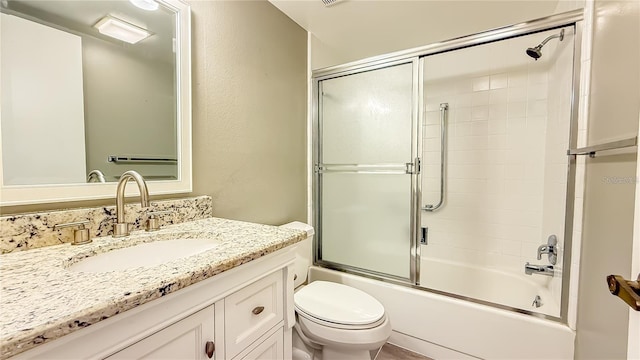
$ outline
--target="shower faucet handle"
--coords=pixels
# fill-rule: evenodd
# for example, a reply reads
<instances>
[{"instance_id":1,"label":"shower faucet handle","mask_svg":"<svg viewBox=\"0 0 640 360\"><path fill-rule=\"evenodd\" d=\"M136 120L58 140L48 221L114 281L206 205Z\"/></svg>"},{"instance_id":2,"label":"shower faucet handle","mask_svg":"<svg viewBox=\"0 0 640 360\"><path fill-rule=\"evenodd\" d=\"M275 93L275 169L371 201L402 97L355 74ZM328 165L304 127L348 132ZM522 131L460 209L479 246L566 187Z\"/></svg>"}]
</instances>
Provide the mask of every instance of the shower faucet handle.
<instances>
[{"instance_id":1,"label":"shower faucet handle","mask_svg":"<svg viewBox=\"0 0 640 360\"><path fill-rule=\"evenodd\" d=\"M547 244L540 245L537 250L537 259L540 260L542 259L542 254L548 254L549 262L554 266L557 262L557 239L556 235L550 235L547 241Z\"/></svg>"}]
</instances>

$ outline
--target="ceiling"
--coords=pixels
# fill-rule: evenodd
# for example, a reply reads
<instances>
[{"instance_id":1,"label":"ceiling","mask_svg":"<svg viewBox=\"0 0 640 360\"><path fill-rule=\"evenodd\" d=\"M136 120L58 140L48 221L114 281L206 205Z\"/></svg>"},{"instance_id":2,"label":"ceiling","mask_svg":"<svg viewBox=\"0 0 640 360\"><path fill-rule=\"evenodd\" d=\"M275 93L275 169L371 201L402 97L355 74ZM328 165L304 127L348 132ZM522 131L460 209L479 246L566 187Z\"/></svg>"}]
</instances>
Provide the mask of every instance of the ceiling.
<instances>
[{"instance_id":1,"label":"ceiling","mask_svg":"<svg viewBox=\"0 0 640 360\"><path fill-rule=\"evenodd\" d=\"M175 24L175 14L169 9L162 7L155 11L148 11L137 8L128 1L119 0L115 1L95 0L86 0L82 1L74 0L7 0L2 2L3 11L48 25L83 36L89 36L103 40L128 49L129 52L153 59L161 59L166 62L172 63L174 61L173 44ZM106 15L110 15L143 28L151 32L152 36L136 44L128 44L101 34L92 26Z\"/></svg>"},{"instance_id":2,"label":"ceiling","mask_svg":"<svg viewBox=\"0 0 640 360\"><path fill-rule=\"evenodd\" d=\"M321 68L378 55L425 45L432 43L547 16L563 8L562 11L569 10L576 1L550 0L497 0L492 1L472 0L452 0L444 1L416 0L412 1L394 0L342 0L326 7L321 0L268 0L276 7L313 35L311 44L311 63L313 69ZM559 6L559 2L564 2L563 6Z\"/></svg>"}]
</instances>

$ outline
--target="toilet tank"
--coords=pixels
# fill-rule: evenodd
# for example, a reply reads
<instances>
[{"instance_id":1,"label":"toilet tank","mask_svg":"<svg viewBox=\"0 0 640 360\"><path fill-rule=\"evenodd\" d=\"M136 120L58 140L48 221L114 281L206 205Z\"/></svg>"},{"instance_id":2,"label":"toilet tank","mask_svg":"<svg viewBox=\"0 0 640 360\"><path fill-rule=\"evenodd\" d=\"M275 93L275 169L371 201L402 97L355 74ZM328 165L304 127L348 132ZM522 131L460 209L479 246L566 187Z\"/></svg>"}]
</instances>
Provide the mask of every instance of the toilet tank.
<instances>
[{"instance_id":1,"label":"toilet tank","mask_svg":"<svg viewBox=\"0 0 640 360\"><path fill-rule=\"evenodd\" d=\"M296 258L294 267L294 271L297 276L294 281L294 285L296 288L304 283L307 279L308 270L313 261L313 254L312 249L313 243L314 229L312 226L305 223L296 221L282 225L280 226L282 227L306 231L307 235L306 239L294 245L296 248Z\"/></svg>"}]
</instances>

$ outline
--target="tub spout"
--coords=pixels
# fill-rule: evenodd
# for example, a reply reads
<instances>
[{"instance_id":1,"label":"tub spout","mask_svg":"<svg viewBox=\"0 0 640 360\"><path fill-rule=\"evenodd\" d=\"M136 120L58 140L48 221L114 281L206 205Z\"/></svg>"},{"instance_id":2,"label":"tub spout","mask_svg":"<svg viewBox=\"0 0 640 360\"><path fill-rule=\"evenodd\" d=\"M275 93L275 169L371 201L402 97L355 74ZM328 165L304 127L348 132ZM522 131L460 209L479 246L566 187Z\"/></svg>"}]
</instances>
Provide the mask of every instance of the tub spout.
<instances>
[{"instance_id":1,"label":"tub spout","mask_svg":"<svg viewBox=\"0 0 640 360\"><path fill-rule=\"evenodd\" d=\"M527 275L538 274L549 276L553 276L554 274L554 269L553 265L538 265L530 264L528 261L525 265L525 272Z\"/></svg>"}]
</instances>

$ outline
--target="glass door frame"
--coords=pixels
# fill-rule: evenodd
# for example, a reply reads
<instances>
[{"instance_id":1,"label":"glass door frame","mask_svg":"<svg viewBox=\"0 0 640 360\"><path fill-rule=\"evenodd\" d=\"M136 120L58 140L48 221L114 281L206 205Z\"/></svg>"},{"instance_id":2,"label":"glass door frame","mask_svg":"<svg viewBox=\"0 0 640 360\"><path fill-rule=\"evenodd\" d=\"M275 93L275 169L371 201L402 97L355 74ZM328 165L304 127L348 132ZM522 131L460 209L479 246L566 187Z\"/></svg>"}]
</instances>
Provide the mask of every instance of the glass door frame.
<instances>
[{"instance_id":1,"label":"glass door frame","mask_svg":"<svg viewBox=\"0 0 640 360\"><path fill-rule=\"evenodd\" d=\"M414 284L419 281L419 268L415 269L420 264L420 248L417 242L417 235L420 224L419 199L415 195L418 191L420 182L419 173L419 157L420 117L419 112L420 106L419 91L420 67L418 56L375 65L359 67L322 76L314 77L312 86L313 104L312 132L314 141L313 150L313 179L314 225L315 230L314 247L314 264L337 270L368 276L373 276L381 280L386 279L391 279L407 284ZM323 164L322 157L322 119L319 111L322 107L321 85L322 81L366 72L379 70L404 64L412 64L411 136L411 157L412 163L410 175L411 179L410 231L409 248L410 261L409 272L409 277L405 278L370 270L363 269L322 259L322 202L322 179L319 164Z\"/></svg>"},{"instance_id":2,"label":"glass door frame","mask_svg":"<svg viewBox=\"0 0 640 360\"><path fill-rule=\"evenodd\" d=\"M562 268L561 313L559 318L472 299L419 286L420 260L420 228L421 180L419 168L419 155L422 149L421 129L424 122L423 106L422 59L427 56L530 34L570 26L575 27L575 40L574 44L569 143L569 148L576 148L578 135L578 114L580 95L582 33L583 25L583 8L546 17L435 43L417 48L376 56L362 60L312 71L311 87L312 95L312 122L313 196L312 216L316 230L316 236L314 240L314 264L328 268L448 296L503 309L567 323L571 264L574 209L575 203L576 155L568 156L563 261ZM315 167L319 162L321 131L319 115L319 81L335 77L344 76L406 62L416 62L417 72L414 68L414 109L418 118L417 125L413 135L417 174L412 175L412 187L415 192L412 200L411 259L409 279L390 278L384 274L366 271L319 260L321 245L321 205L319 201L321 197L320 179Z\"/></svg>"}]
</instances>

